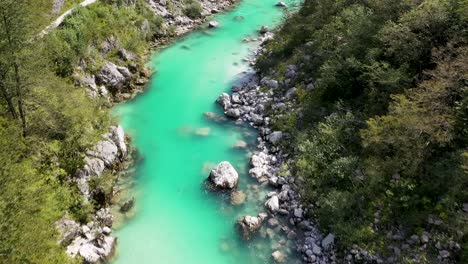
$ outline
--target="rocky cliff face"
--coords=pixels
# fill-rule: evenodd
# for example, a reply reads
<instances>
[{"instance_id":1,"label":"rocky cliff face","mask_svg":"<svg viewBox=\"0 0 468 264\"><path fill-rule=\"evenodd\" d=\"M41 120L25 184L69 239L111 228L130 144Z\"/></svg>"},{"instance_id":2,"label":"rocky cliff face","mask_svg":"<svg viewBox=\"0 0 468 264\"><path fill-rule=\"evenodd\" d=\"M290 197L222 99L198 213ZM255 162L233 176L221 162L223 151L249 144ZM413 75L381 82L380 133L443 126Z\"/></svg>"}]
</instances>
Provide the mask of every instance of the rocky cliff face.
<instances>
[{"instance_id":1,"label":"rocky cliff face","mask_svg":"<svg viewBox=\"0 0 468 264\"><path fill-rule=\"evenodd\" d=\"M103 207L95 213L92 221L82 225L66 217L64 217L55 223L61 236L59 243L66 247L66 251L69 256L73 258L80 256L88 263L97 263L105 260L113 254L116 240L114 236L111 235L114 216L112 215L109 207ZM83 197L85 203L92 203L94 190L90 187L90 180L94 177L101 177L106 169L110 169L127 158L127 145L124 131L121 126L111 126L108 133L104 134L102 140L85 153L88 155L84 158L84 165L70 181L76 183ZM102 206L108 206L105 202Z\"/></svg>"},{"instance_id":2,"label":"rocky cliff face","mask_svg":"<svg viewBox=\"0 0 468 264\"><path fill-rule=\"evenodd\" d=\"M115 164L123 161L127 156L127 148L124 131L121 126L111 126L109 129L109 133L103 134L103 140L99 141L93 148L87 151L87 155L84 159L85 166L77 172L76 177L73 178L80 190L86 200L90 200L90 192L89 181L92 176L101 176L106 168L112 168Z\"/></svg>"}]
</instances>

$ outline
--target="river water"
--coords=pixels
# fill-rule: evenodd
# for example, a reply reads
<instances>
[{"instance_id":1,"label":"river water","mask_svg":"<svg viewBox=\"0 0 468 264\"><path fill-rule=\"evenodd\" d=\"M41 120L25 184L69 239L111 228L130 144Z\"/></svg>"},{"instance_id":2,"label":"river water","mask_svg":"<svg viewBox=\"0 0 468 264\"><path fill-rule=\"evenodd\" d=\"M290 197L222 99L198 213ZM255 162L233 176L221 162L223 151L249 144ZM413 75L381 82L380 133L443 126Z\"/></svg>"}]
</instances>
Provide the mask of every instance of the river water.
<instances>
[{"instance_id":1,"label":"river water","mask_svg":"<svg viewBox=\"0 0 468 264\"><path fill-rule=\"evenodd\" d=\"M209 111L222 114L221 109L214 103L219 94L230 90L232 83L250 69L248 63L243 61L259 43L243 43L245 37L258 37L258 31L263 24L272 27L279 24L284 16L284 10L275 6L276 0L244 0L234 9L213 18L221 24L219 28L211 29L203 28L190 34L154 55L151 63L157 72L152 79L149 89L135 100L120 106L117 110L126 131L132 135L133 143L144 158L137 168L136 205L136 215L117 232L118 240L117 254L113 263L120 264L249 264L272 263L271 252L277 248L289 253L288 264L296 261L291 245L278 243L281 238L269 239L264 230L251 241L246 242L241 239L234 225L239 217L246 214L255 215L265 210L263 204L268 188L259 187L257 182L248 175L248 153L255 148L256 132L246 127L237 126L231 123L218 124L204 117L204 113ZM204 183L213 165L225 160L231 162L240 174L239 189L247 193L247 201L241 206L231 205L228 195L206 191ZM239 139L249 143L249 148L237 151L233 146ZM284 1L291 5L294 0Z\"/></svg>"}]
</instances>

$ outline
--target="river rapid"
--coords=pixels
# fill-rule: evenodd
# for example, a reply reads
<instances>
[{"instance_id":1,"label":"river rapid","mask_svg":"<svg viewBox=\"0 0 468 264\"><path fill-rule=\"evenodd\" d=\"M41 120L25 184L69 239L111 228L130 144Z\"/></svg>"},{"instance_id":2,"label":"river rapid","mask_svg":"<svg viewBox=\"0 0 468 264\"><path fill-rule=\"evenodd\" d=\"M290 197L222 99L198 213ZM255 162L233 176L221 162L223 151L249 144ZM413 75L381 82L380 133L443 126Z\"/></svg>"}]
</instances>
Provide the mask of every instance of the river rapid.
<instances>
[{"instance_id":1,"label":"river rapid","mask_svg":"<svg viewBox=\"0 0 468 264\"><path fill-rule=\"evenodd\" d=\"M283 9L275 6L276 0L243 0L237 7L212 19L220 23L220 27L209 29L205 27L191 33L154 55L151 63L156 72L147 91L132 101L120 106L117 110L123 126L132 137L133 143L143 158L136 171L137 182L135 187L136 215L117 232L118 240L117 254L113 264L248 264L273 263L271 256L274 247L290 253L286 263L297 263L293 246L287 243L283 244L270 240L264 231L248 242L242 240L235 225L238 218L246 214L255 215L266 210L263 205L269 189L261 186L248 175L250 153L256 148L256 131L244 126L237 126L231 122L217 123L204 117L204 112L214 112L222 115L221 108L214 103L220 93L229 91L232 84L250 70L248 62L244 61L260 42L244 42L243 38L257 38L259 30L264 24L272 28L280 23L285 14ZM222 161L230 161L239 173L239 189L247 194L247 201L239 206L232 205L228 195L207 190L204 183L212 167ZM234 144L240 140L248 143L247 149L234 149ZM289 6L298 5L297 0L285 1Z\"/></svg>"}]
</instances>

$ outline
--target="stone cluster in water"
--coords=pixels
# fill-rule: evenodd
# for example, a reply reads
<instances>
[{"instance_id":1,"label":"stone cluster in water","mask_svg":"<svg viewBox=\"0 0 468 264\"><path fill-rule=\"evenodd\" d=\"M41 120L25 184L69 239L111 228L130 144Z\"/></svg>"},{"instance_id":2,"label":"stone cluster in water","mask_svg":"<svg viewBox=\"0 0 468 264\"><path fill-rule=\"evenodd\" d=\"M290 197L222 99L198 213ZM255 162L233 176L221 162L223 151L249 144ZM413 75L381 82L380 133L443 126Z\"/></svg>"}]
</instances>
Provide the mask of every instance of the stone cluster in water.
<instances>
[{"instance_id":1,"label":"stone cluster in water","mask_svg":"<svg viewBox=\"0 0 468 264\"><path fill-rule=\"evenodd\" d=\"M306 219L306 215L309 209L300 204L300 196L293 177L284 177L280 175L280 166L288 159L288 155L283 153L279 144L282 140L288 140L288 135L280 131L273 131L270 127L270 119L265 110L268 104L275 108L287 108L289 94L278 96L272 90L278 88L278 81L266 77L262 78L256 73L250 73L238 84L232 86L232 94L224 93L219 96L217 103L223 108L225 115L234 120L239 124L248 123L259 131L257 151L251 157L249 174L261 183L273 186L276 190L269 193L264 205L270 214L261 213L257 216L244 216L239 221L240 229L244 239L250 239L253 233L259 230L262 224L268 224L267 237L274 238L274 232L284 232L288 241L293 241L304 263L332 263L336 260L333 249L334 241L334 235L330 234L325 237L319 232L315 224ZM275 261L279 263L285 262L287 257L284 247L279 246L273 249L272 256ZM267 91L262 91L261 86L268 87ZM271 33L266 37L271 39ZM206 115L214 118L214 115ZM278 244L284 244L283 240Z\"/></svg>"}]
</instances>

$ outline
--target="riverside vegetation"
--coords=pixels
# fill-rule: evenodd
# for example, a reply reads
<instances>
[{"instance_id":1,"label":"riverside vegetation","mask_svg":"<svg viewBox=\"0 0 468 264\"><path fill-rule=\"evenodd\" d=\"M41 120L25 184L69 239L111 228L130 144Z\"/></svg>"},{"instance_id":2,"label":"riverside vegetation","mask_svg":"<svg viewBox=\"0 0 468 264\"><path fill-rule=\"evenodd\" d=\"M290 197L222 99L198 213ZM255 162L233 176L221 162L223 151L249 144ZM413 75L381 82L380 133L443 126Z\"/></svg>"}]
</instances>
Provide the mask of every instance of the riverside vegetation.
<instances>
[{"instance_id":1,"label":"riverside vegetation","mask_svg":"<svg viewBox=\"0 0 468 264\"><path fill-rule=\"evenodd\" d=\"M317 220L322 230L337 235L338 260L345 262L367 262L371 259L391 263L466 263L468 259L468 152L467 148L468 106L468 48L467 44L468 2L464 0L453 1L435 0L376 0L364 1L342 0L307 0L299 12L289 17L266 47L256 66L262 75L277 80L280 86L263 87L289 99L286 108L270 107L270 116L276 116L271 127L290 136L289 141L283 140L283 148L292 155L282 168L282 175L293 176L298 180L304 203L311 207L309 217Z\"/></svg>"},{"instance_id":2,"label":"riverside vegetation","mask_svg":"<svg viewBox=\"0 0 468 264\"><path fill-rule=\"evenodd\" d=\"M108 206L113 193L112 184L116 177L114 171L119 165L110 165L109 170L101 176L90 180L93 189L103 190L105 199L85 199L76 184L74 178L83 166L87 150L93 147L116 121L110 116L110 108L114 102L130 98L135 89L143 87L148 74L144 67L145 59L144 54L154 39L174 35L174 25L169 26L163 18L156 13L146 1L138 0L130 1L112 0L100 1L85 8L77 8L58 28L41 38L36 37L52 20L67 9L75 6L80 1L24 1L0 0L0 133L1 137L0 156L0 263L71 263L80 262L79 258L71 259L65 253L63 246L58 243L59 237L55 222L64 216L83 224L88 223L98 209ZM200 17L199 9L190 10L191 15Z\"/></svg>"},{"instance_id":3,"label":"riverside vegetation","mask_svg":"<svg viewBox=\"0 0 468 264\"><path fill-rule=\"evenodd\" d=\"M368 255L380 255L385 262L412 263L467 262L468 166L467 136L468 104L467 92L468 58L467 38L468 0L419 0L307 0L300 11L288 18L257 62L258 70L280 82L274 93L287 95L289 108L267 108L274 118L272 127L286 135L280 145L291 154L281 171L282 177L296 176L305 203L311 208L309 217L318 220L321 230L336 234L339 260L363 263ZM134 85L127 80L117 86L106 82L105 89L98 88L85 77L99 75L103 67L117 64L134 71L137 79L145 77L142 54L153 39L176 35L176 25L155 14L144 0L107 0L78 10L57 29L40 40L34 37L56 16L57 2L47 1L2 0L0 4L0 178L0 263L73 263L81 260L67 258L54 223L65 215L81 223L87 223L95 211L104 206L97 201L84 202L81 192L69 177L83 167L86 150L95 145L114 122L108 111L113 102L130 98ZM180 13L195 19L201 17L202 8L195 2L168 1L164 11ZM111 172L93 183L104 190L108 201L112 190L108 183L114 179ZM62 5L68 8L78 1L66 1Z\"/></svg>"}]
</instances>

